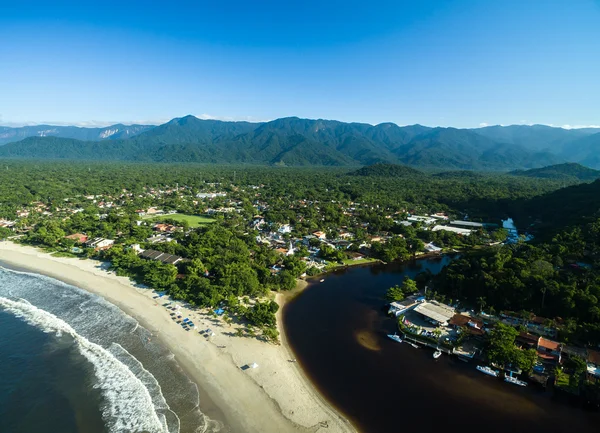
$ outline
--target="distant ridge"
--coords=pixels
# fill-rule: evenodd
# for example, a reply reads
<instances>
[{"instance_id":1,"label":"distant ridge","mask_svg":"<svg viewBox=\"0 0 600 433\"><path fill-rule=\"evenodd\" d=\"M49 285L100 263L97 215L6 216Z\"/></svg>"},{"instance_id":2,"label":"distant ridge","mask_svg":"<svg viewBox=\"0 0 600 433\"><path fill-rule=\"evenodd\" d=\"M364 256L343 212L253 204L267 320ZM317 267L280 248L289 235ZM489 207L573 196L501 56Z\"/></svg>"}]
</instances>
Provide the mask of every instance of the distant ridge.
<instances>
[{"instance_id":1,"label":"distant ridge","mask_svg":"<svg viewBox=\"0 0 600 433\"><path fill-rule=\"evenodd\" d=\"M582 181L592 181L600 178L600 171L586 167L577 163L566 163L556 165L548 166L541 168L532 169L524 171L520 170L511 172L512 175L529 177L555 179L559 180L563 179L568 180L576 179Z\"/></svg>"},{"instance_id":2,"label":"distant ridge","mask_svg":"<svg viewBox=\"0 0 600 433\"><path fill-rule=\"evenodd\" d=\"M9 158L112 160L160 162L190 162L232 164L261 164L287 166L366 166L381 163L455 171L466 170L489 170L498 171L523 170L548 166L568 162L585 162L590 166L600 168L600 133L593 129L579 130L568 130L537 125L531 126L491 127L475 129L437 128L415 125L401 127L392 123L375 125L319 119L283 118L261 123L219 121L199 119L193 116L184 116L155 127L140 125L120 129L122 125L100 129L94 128L76 128L60 132L63 136L41 133L38 129L35 135L0 147L0 157ZM14 140L15 132L0 128L4 140Z\"/></svg>"},{"instance_id":3,"label":"distant ridge","mask_svg":"<svg viewBox=\"0 0 600 433\"><path fill-rule=\"evenodd\" d=\"M130 125L117 124L104 127L100 127L88 128L72 126L63 126L43 125L16 127L6 127L0 126L0 146L5 144L22 140L29 137L56 137L92 141L127 139L149 130L153 128L153 125Z\"/></svg>"}]
</instances>

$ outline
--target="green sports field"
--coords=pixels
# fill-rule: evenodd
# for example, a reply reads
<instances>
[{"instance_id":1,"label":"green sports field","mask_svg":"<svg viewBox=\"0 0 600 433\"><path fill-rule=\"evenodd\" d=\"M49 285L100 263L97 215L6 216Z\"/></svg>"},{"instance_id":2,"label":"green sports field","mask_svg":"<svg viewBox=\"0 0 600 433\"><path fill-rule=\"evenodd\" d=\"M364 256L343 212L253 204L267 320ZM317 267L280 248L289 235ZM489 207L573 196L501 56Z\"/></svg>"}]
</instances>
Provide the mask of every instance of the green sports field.
<instances>
[{"instance_id":1,"label":"green sports field","mask_svg":"<svg viewBox=\"0 0 600 433\"><path fill-rule=\"evenodd\" d=\"M201 215L175 214L170 215L165 215L147 216L143 219L148 219L160 221L169 220L174 220L180 222L187 221L190 227L198 227L207 224L212 223L216 220L207 216Z\"/></svg>"}]
</instances>

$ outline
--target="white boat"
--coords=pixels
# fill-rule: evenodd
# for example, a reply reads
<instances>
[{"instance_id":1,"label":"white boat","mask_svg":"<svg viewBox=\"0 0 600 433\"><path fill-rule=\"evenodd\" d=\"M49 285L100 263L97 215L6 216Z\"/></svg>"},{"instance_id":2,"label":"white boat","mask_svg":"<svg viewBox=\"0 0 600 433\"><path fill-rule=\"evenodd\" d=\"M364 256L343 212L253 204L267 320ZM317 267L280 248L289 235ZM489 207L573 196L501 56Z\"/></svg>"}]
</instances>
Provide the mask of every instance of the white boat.
<instances>
[{"instance_id":1,"label":"white boat","mask_svg":"<svg viewBox=\"0 0 600 433\"><path fill-rule=\"evenodd\" d=\"M479 371L483 373L491 376L498 377L499 372L487 366L484 367L479 365L475 368Z\"/></svg>"},{"instance_id":2,"label":"white boat","mask_svg":"<svg viewBox=\"0 0 600 433\"><path fill-rule=\"evenodd\" d=\"M434 359L438 359L442 354L442 353L439 349L437 350L433 353L433 357Z\"/></svg>"},{"instance_id":3,"label":"white boat","mask_svg":"<svg viewBox=\"0 0 600 433\"><path fill-rule=\"evenodd\" d=\"M320 283L322 283L326 280L322 279L321 278Z\"/></svg>"},{"instance_id":4,"label":"white boat","mask_svg":"<svg viewBox=\"0 0 600 433\"><path fill-rule=\"evenodd\" d=\"M415 348L419 348L420 347L416 344L411 342L408 342L408 344Z\"/></svg>"},{"instance_id":5,"label":"white boat","mask_svg":"<svg viewBox=\"0 0 600 433\"><path fill-rule=\"evenodd\" d=\"M399 343L402 343L403 340L396 334L388 334L387 337Z\"/></svg>"},{"instance_id":6,"label":"white boat","mask_svg":"<svg viewBox=\"0 0 600 433\"><path fill-rule=\"evenodd\" d=\"M527 383L516 378L511 376L506 376L504 379L505 382L513 384L520 386L527 386Z\"/></svg>"}]
</instances>

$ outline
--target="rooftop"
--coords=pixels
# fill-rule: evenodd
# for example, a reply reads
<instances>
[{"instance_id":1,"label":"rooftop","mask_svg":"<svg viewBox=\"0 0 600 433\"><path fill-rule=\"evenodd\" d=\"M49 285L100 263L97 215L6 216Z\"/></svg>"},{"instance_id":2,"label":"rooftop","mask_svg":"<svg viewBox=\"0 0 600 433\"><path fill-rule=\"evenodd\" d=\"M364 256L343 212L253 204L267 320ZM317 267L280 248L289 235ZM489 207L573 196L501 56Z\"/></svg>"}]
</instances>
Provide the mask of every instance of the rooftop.
<instances>
[{"instance_id":1,"label":"rooftop","mask_svg":"<svg viewBox=\"0 0 600 433\"><path fill-rule=\"evenodd\" d=\"M431 301L429 302L425 302L416 307L415 311L423 315L440 323L445 324L456 314L453 308L447 305L440 303L436 301Z\"/></svg>"}]
</instances>

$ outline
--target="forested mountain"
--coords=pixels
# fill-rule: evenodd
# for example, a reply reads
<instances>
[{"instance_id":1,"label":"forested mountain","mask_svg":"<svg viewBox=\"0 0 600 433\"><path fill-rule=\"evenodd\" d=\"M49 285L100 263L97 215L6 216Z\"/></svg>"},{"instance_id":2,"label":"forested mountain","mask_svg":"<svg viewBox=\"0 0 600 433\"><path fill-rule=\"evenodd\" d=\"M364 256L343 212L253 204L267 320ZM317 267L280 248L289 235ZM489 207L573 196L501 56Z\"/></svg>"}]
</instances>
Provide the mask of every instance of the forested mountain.
<instances>
[{"instance_id":1,"label":"forested mountain","mask_svg":"<svg viewBox=\"0 0 600 433\"><path fill-rule=\"evenodd\" d=\"M302 166L313 165L322 166L369 165L379 163L400 164L422 167L443 168L449 170L496 170L503 171L542 167L568 161L585 161L591 166L600 166L600 152L595 151L600 147L600 134L594 134L594 130L567 130L536 125L532 126L491 127L477 129L431 128L418 125L400 127L391 123L372 125L361 123L348 123L321 119L315 120L290 117L262 123L232 122L198 119L192 116L186 116L147 130L127 139L115 139L119 133L110 134L112 140L94 141L86 136L78 142L70 138L32 136L20 142L10 143L0 148L0 157L178 162L233 163Z\"/></svg>"},{"instance_id":2,"label":"forested mountain","mask_svg":"<svg viewBox=\"0 0 600 433\"><path fill-rule=\"evenodd\" d=\"M132 137L149 130L154 127L151 125L130 125L117 124L100 128L87 128L71 126L60 126L42 125L18 127L8 127L0 126L0 145L19 141L29 137L57 137L91 141L126 139Z\"/></svg>"},{"instance_id":3,"label":"forested mountain","mask_svg":"<svg viewBox=\"0 0 600 433\"><path fill-rule=\"evenodd\" d=\"M565 163L563 164L554 165L522 171L524 170L515 171L510 174L514 175L530 177L545 178L560 180L562 179L567 180L591 181L600 178L600 171L592 169L576 163Z\"/></svg>"},{"instance_id":4,"label":"forested mountain","mask_svg":"<svg viewBox=\"0 0 600 433\"><path fill-rule=\"evenodd\" d=\"M522 146L529 150L539 151L544 150L558 154L562 153L565 145L579 139L600 131L592 129L567 129L552 127L544 125L519 125L501 126L497 125L474 129L473 131L497 142Z\"/></svg>"}]
</instances>

